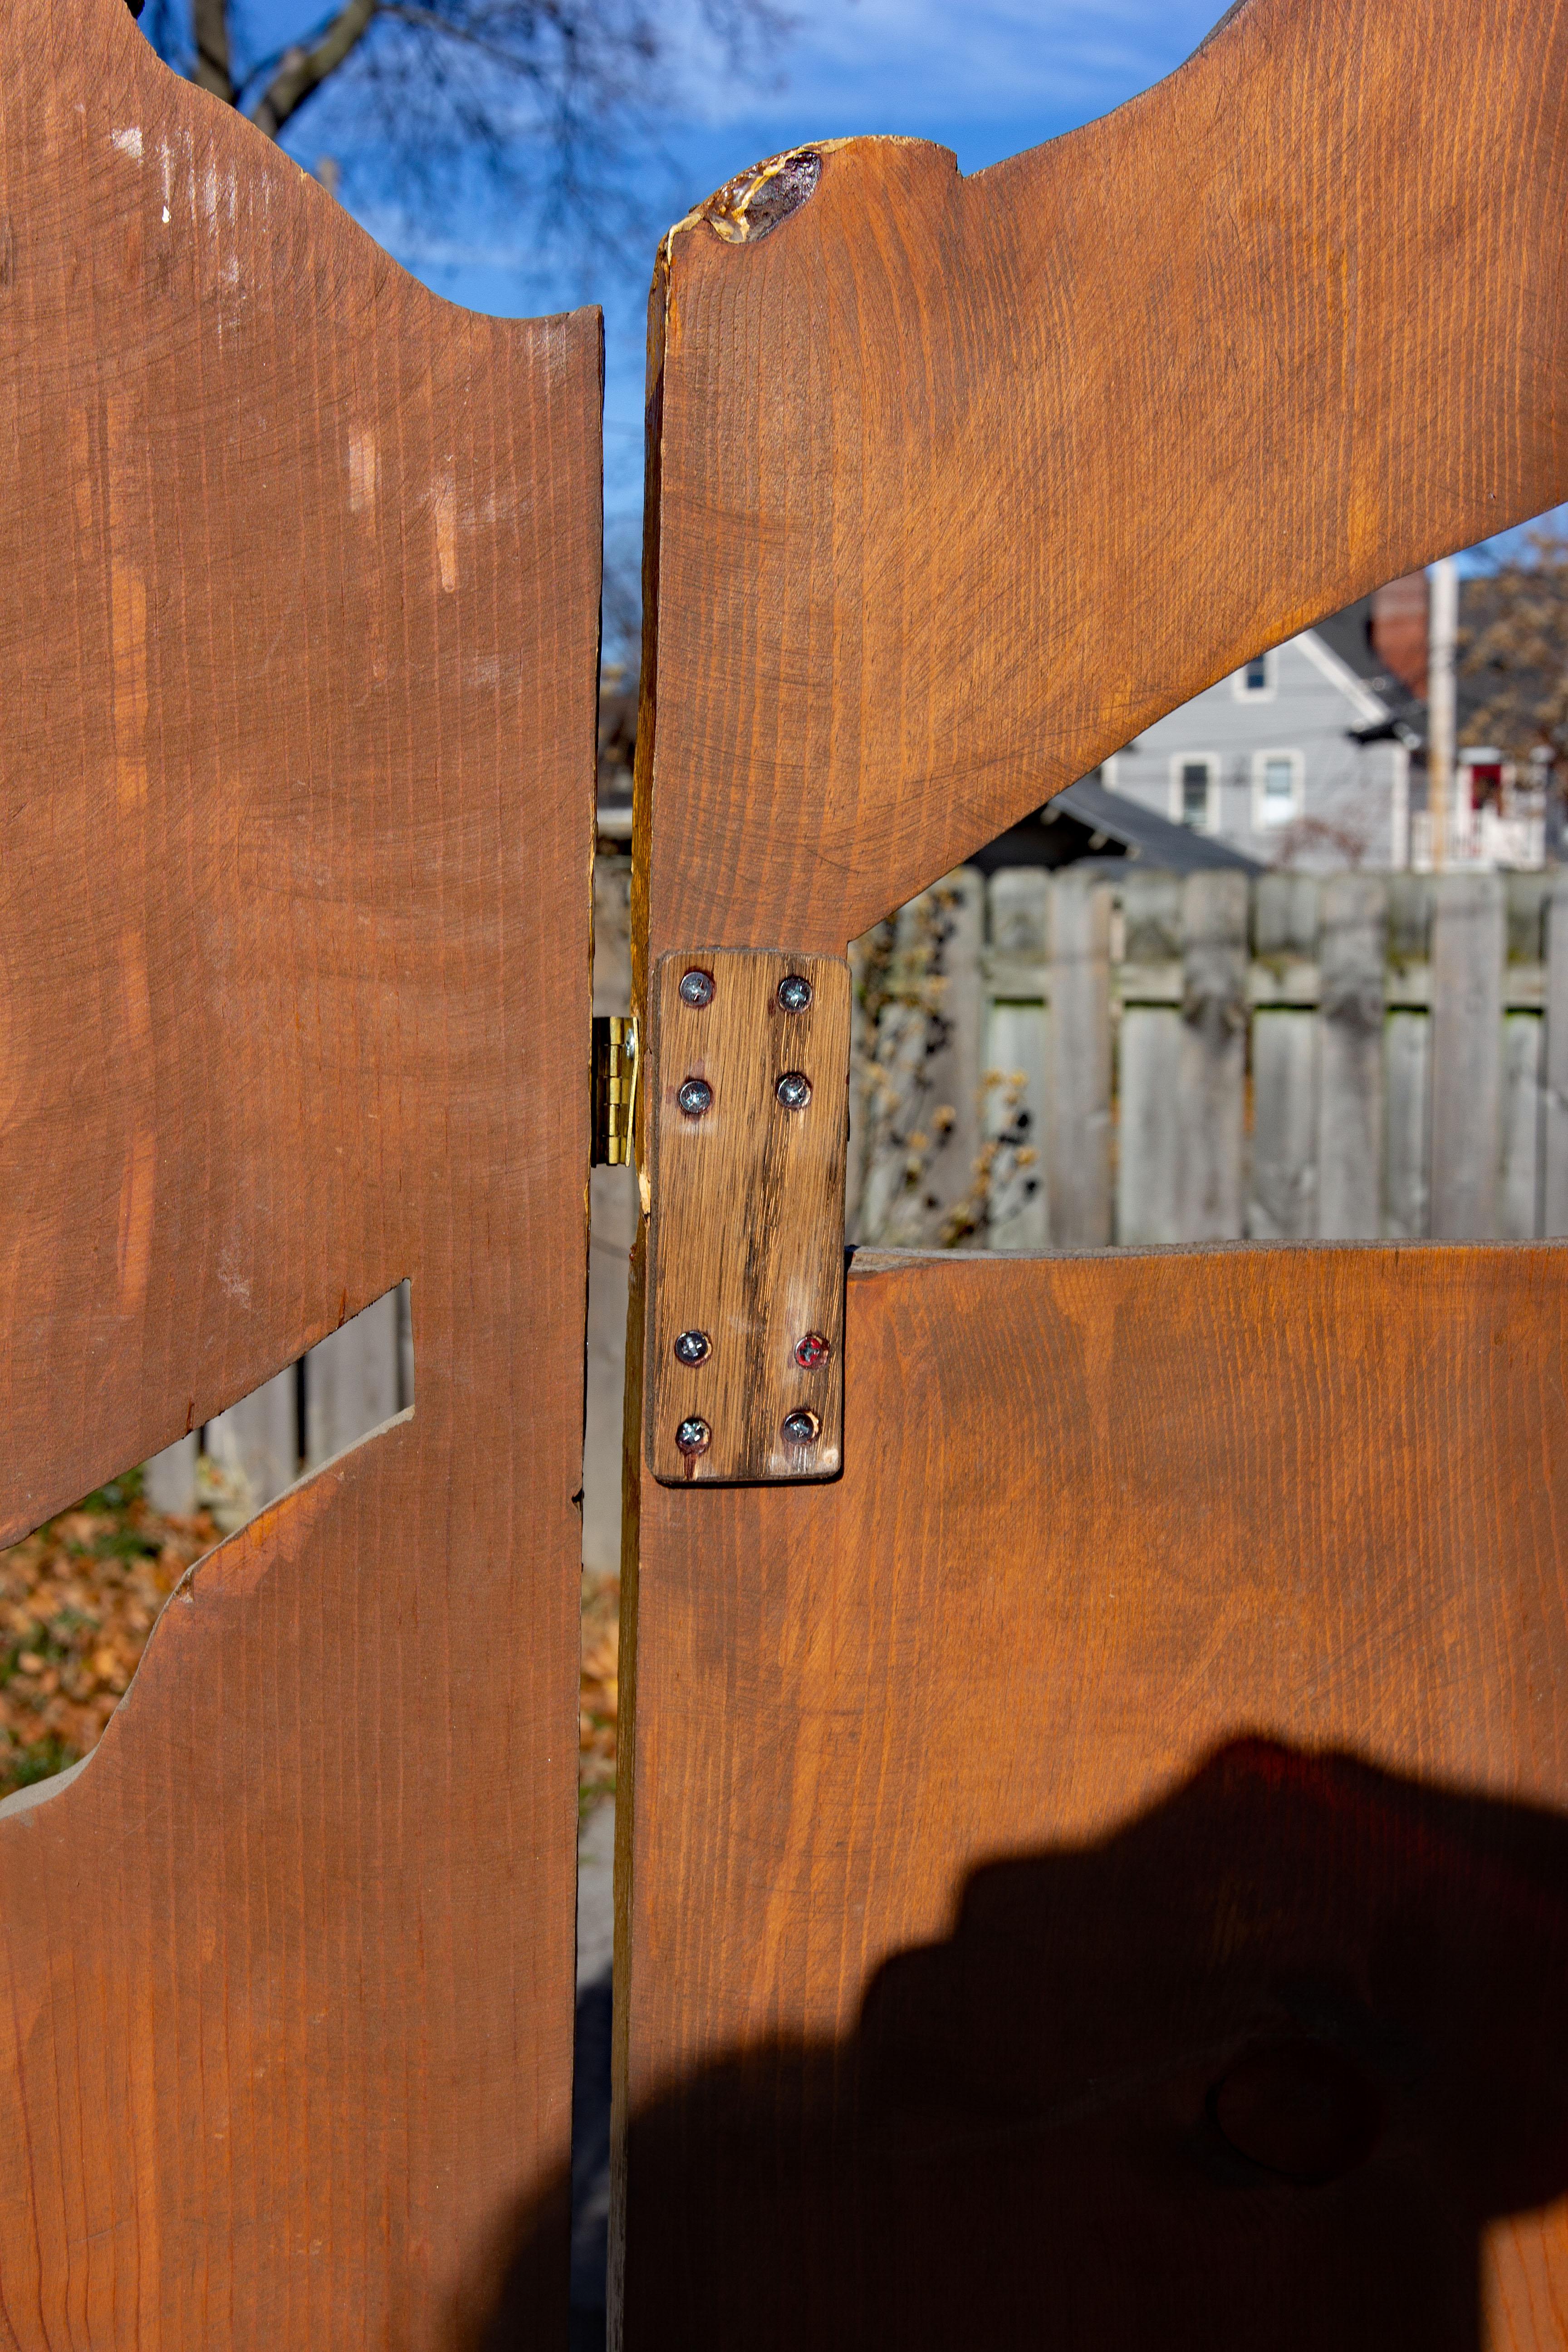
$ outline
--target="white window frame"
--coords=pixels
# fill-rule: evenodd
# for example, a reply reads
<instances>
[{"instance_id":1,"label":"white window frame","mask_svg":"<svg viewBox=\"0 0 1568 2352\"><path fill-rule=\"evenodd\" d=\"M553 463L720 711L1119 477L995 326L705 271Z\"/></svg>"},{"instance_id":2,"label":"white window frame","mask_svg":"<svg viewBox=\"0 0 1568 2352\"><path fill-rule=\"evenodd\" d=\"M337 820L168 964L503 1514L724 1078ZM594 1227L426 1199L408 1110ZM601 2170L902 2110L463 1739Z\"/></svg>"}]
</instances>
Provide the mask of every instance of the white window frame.
<instances>
[{"instance_id":1,"label":"white window frame","mask_svg":"<svg viewBox=\"0 0 1568 2352\"><path fill-rule=\"evenodd\" d=\"M1289 824L1299 821L1304 814L1304 756L1300 750L1279 746L1258 749L1252 755L1252 829L1256 834L1276 833ZM1266 812L1266 781L1268 762L1288 761L1292 773L1291 803L1289 816L1273 820Z\"/></svg>"},{"instance_id":2,"label":"white window frame","mask_svg":"<svg viewBox=\"0 0 1568 2352\"><path fill-rule=\"evenodd\" d=\"M1270 648L1261 656L1265 673L1265 682L1261 687L1252 688L1247 685L1247 675L1250 664L1245 664L1232 676L1232 689L1235 699L1245 704L1254 706L1274 701L1278 689L1278 648Z\"/></svg>"},{"instance_id":3,"label":"white window frame","mask_svg":"<svg viewBox=\"0 0 1568 2352\"><path fill-rule=\"evenodd\" d=\"M1172 822L1181 825L1184 822L1183 769L1188 766L1204 765L1208 772L1205 818L1201 831L1212 833L1217 830L1219 819L1218 799L1221 764L1218 754L1206 751L1189 751L1171 754L1170 759L1169 808Z\"/></svg>"}]
</instances>

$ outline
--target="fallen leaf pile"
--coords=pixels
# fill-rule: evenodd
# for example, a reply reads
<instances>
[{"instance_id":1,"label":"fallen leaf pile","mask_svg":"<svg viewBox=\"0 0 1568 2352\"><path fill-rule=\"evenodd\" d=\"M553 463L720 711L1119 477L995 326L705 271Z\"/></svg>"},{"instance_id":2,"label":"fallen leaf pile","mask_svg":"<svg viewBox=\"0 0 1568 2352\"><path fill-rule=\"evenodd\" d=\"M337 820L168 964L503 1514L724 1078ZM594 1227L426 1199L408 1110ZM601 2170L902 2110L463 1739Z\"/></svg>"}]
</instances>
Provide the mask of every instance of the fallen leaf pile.
<instances>
[{"instance_id":1,"label":"fallen leaf pile","mask_svg":"<svg viewBox=\"0 0 1568 2352\"><path fill-rule=\"evenodd\" d=\"M126 1688L164 1600L188 1567L217 1540L216 1524L205 1510L185 1518L162 1516L142 1497L139 1471L107 1486L0 1554L0 1794L50 1776L90 1751Z\"/></svg>"},{"instance_id":2,"label":"fallen leaf pile","mask_svg":"<svg viewBox=\"0 0 1568 2352\"><path fill-rule=\"evenodd\" d=\"M615 1790L618 1696L618 1627L619 1578L612 1574L585 1570L583 1580L582 1637L579 1738L579 1805L584 1814Z\"/></svg>"},{"instance_id":3,"label":"fallen leaf pile","mask_svg":"<svg viewBox=\"0 0 1568 2352\"><path fill-rule=\"evenodd\" d=\"M0 1554L0 1796L55 1774L90 1752L127 1687L163 1603L189 1566L220 1540L219 1525L208 1507L184 1517L161 1515L144 1499L139 1470L109 1485ZM589 1573L584 1576L580 1704L580 1800L584 1812L614 1792L618 1700L618 1577Z\"/></svg>"}]
</instances>

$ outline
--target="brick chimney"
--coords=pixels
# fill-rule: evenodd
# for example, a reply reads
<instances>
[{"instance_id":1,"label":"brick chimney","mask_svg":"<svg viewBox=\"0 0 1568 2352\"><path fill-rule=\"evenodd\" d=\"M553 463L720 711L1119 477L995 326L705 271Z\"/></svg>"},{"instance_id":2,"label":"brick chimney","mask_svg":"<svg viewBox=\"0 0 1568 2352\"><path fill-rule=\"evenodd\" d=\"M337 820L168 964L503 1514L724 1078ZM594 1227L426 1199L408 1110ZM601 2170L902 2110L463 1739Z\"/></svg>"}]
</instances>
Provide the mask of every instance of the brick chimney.
<instances>
[{"instance_id":1,"label":"brick chimney","mask_svg":"<svg viewBox=\"0 0 1568 2352\"><path fill-rule=\"evenodd\" d=\"M1373 592L1371 606L1371 639L1373 654L1384 669L1399 679L1415 696L1425 700L1427 693L1428 632L1428 585L1424 570L1395 579Z\"/></svg>"}]
</instances>

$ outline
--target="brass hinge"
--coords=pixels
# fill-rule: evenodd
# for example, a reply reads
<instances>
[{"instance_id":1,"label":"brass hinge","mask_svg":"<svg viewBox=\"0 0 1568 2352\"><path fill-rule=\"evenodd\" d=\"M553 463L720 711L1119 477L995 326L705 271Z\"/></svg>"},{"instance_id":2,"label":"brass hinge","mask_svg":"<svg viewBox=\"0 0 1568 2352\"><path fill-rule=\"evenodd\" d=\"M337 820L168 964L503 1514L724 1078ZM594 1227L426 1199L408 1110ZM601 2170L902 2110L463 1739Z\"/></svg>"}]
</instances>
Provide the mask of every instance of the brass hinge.
<instances>
[{"instance_id":1,"label":"brass hinge","mask_svg":"<svg viewBox=\"0 0 1568 2352\"><path fill-rule=\"evenodd\" d=\"M614 1165L628 1164L632 1155L632 1135L638 1072L638 1038L637 1020L632 1016L594 1016L593 1026L594 1065L593 1164Z\"/></svg>"}]
</instances>

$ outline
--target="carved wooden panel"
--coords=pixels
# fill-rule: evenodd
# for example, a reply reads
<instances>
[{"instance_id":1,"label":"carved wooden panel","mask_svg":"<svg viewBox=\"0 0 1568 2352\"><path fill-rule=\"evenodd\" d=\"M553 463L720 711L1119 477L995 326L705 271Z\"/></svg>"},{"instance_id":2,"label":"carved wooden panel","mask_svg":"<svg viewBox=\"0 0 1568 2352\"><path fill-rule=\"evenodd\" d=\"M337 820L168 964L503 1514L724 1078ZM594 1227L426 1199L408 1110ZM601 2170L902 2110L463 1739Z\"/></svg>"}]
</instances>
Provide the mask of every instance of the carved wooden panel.
<instances>
[{"instance_id":1,"label":"carved wooden panel","mask_svg":"<svg viewBox=\"0 0 1568 2352\"><path fill-rule=\"evenodd\" d=\"M418 1381L415 1412L298 1487L201 1565L170 1603L121 1708L81 1772L0 1813L0 2340L22 2347L436 2346L486 2310L525 2210L555 2251L527 2294L529 2332L564 2329L563 2168L568 2158L589 939L598 575L599 324L594 314L521 323L469 316L416 287L286 155L156 62L121 0L16 0L0 23L0 662L6 855L0 867L1 1520L16 1532L227 1405L405 1276L411 1280Z\"/></svg>"},{"instance_id":2,"label":"carved wooden panel","mask_svg":"<svg viewBox=\"0 0 1568 2352\"><path fill-rule=\"evenodd\" d=\"M1563 2060L1552 1992L1568 1942L1563 1888L1563 1275L1552 1253L1405 1251L877 1265L848 1282L843 1477L817 1487L674 1491L640 1461L623 1775L619 2223L627 2346L1024 2344L1448 2347L1563 2343ZM650 533L637 836L638 983L687 942L830 953L1213 679L1367 589L1568 497L1561 383L1568 353L1568 18L1519 5L1245 0L1177 75L1102 122L970 179L921 142L829 142L734 183L666 240L650 311ZM1298 2129L1310 2112L1333 2121L1328 2174Z\"/></svg>"},{"instance_id":3,"label":"carved wooden panel","mask_svg":"<svg viewBox=\"0 0 1568 2352\"><path fill-rule=\"evenodd\" d=\"M650 309L650 580L656 586L640 732L650 954L693 940L842 952L846 942L1215 678L1374 585L1568 498L1568 433L1556 391L1568 363L1568 149L1557 92L1568 69L1568 26L1559 12L1505 0L1434 0L1415 12L1376 0L1245 0L1176 74L1099 122L965 179L947 151L913 139L855 139L808 151L742 212L732 187L667 238Z\"/></svg>"},{"instance_id":4,"label":"carved wooden panel","mask_svg":"<svg viewBox=\"0 0 1568 2352\"><path fill-rule=\"evenodd\" d=\"M832 1486L681 1494L644 1481L637 1605L634 1869L629 1890L625 2285L628 2345L773 2347L1065 2344L1239 2352L1560 2347L1568 2244L1568 2041L1559 1992L1568 1953L1568 1634L1560 1553L1568 1495L1568 1254L1539 1246L1256 1249L1031 1259L858 1254L847 1286L845 1474Z\"/></svg>"}]
</instances>

